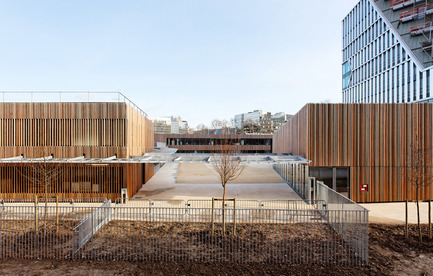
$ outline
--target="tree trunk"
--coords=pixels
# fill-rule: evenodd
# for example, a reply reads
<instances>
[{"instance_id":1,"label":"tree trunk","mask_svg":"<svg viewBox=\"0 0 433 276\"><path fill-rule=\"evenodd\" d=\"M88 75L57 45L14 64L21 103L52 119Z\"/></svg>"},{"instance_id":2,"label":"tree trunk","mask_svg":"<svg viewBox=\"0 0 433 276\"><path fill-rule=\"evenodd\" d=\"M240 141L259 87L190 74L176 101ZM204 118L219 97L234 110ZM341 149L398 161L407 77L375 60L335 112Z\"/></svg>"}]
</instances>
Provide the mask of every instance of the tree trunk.
<instances>
[{"instance_id":1,"label":"tree trunk","mask_svg":"<svg viewBox=\"0 0 433 276\"><path fill-rule=\"evenodd\" d=\"M225 183L223 188L223 192L222 209L222 215L223 231L223 236L225 236L225 203L226 187L226 183Z\"/></svg>"},{"instance_id":2,"label":"tree trunk","mask_svg":"<svg viewBox=\"0 0 433 276\"><path fill-rule=\"evenodd\" d=\"M419 194L419 188L416 189L417 196L416 194L417 210L417 219L418 227L419 241L422 242L422 238L420 222L420 218L419 201L419 197L418 192Z\"/></svg>"}]
</instances>

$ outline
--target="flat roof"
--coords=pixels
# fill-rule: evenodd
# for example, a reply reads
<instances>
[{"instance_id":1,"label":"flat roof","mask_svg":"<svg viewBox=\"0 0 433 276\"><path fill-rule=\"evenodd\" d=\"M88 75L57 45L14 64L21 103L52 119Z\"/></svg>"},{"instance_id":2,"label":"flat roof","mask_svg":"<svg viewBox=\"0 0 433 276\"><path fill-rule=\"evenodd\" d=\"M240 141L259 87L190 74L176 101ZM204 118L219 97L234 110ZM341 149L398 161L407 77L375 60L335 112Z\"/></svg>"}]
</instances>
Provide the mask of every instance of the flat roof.
<instances>
[{"instance_id":1,"label":"flat roof","mask_svg":"<svg viewBox=\"0 0 433 276\"><path fill-rule=\"evenodd\" d=\"M174 151L161 152L155 151L150 153L147 153L141 156L134 156L130 158L118 158L114 156L106 158L86 158L83 156L72 158L53 158L52 156L48 156L35 158L24 158L23 156L19 156L7 158L0 158L0 163L43 163L41 162L54 163L89 164L108 164L131 163L211 163L213 154L209 153L177 153ZM311 161L300 156L273 154L238 154L238 156L243 163L257 162L272 163L292 163L307 164Z\"/></svg>"}]
</instances>

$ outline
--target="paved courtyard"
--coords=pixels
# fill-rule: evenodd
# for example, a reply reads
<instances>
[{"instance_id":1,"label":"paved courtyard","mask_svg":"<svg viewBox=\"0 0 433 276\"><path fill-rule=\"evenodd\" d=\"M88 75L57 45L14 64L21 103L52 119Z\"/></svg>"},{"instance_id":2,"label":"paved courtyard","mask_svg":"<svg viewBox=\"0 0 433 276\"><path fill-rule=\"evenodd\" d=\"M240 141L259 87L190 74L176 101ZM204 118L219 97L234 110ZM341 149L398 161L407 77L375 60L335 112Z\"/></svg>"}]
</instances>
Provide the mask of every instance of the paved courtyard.
<instances>
[{"instance_id":1,"label":"paved courtyard","mask_svg":"<svg viewBox=\"0 0 433 276\"><path fill-rule=\"evenodd\" d=\"M166 199L209 199L213 197L221 197L224 190L218 181L218 177L213 169L211 164L197 163L167 163L147 182L133 198ZM250 163L236 181L227 185L227 198L263 200L282 199L286 199L297 200L301 199L279 175L272 169L272 164L266 163Z\"/></svg>"}]
</instances>

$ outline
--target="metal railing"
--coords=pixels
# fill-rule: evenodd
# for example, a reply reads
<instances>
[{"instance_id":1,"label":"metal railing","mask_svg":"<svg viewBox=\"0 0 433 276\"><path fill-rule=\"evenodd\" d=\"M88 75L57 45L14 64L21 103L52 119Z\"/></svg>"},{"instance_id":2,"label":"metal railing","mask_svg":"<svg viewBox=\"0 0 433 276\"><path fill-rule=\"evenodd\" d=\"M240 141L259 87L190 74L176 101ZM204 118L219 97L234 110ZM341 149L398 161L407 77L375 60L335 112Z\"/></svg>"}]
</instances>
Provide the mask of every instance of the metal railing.
<instances>
[{"instance_id":1,"label":"metal railing","mask_svg":"<svg viewBox=\"0 0 433 276\"><path fill-rule=\"evenodd\" d=\"M217 262L276 264L282 263L293 264L360 265L368 263L364 255L360 254L366 248L357 248L346 242L323 217L332 218L334 223L344 223L344 217L359 217L362 211L344 210L288 209L239 209L235 211L229 208L225 209L226 215L226 232L222 233L222 211L219 207L214 212L208 208L181 208L153 207L150 214L145 207L129 207L114 205L99 208L91 211L83 207L58 207L57 212L62 215L60 220L53 214L35 224L35 216L26 219L19 216L4 218L0 216L0 258L53 259L75 258L89 260L134 261ZM77 212L98 215L93 227L105 219L107 224L100 224L98 233L87 239L85 233L82 239L81 248L77 250L75 229L84 223L73 214ZM6 212L18 214L44 207L18 206L9 205L4 207ZM355 227L349 233L361 241L367 238L361 230ZM211 220L215 223L213 236ZM232 226L236 221L236 235ZM211 213L217 214L212 220ZM91 216L85 221L92 221Z\"/></svg>"},{"instance_id":2,"label":"metal railing","mask_svg":"<svg viewBox=\"0 0 433 276\"><path fill-rule=\"evenodd\" d=\"M111 200L105 202L103 205L92 212L82 220L80 222L72 231L73 233L73 244L72 255L76 254L104 225L111 221Z\"/></svg>"},{"instance_id":3,"label":"metal railing","mask_svg":"<svg viewBox=\"0 0 433 276\"><path fill-rule=\"evenodd\" d=\"M299 168L291 166L291 164L277 164L273 167L299 195L308 200L317 200L326 206L318 204L317 210L327 222L329 226L333 228L354 251L361 256L368 264L368 210L355 202L351 200L325 185L323 182L317 181L313 178L296 178L301 180L300 183L296 183L290 182L297 179L292 176L296 175ZM306 167L302 172L309 171ZM305 165L296 165L300 167Z\"/></svg>"},{"instance_id":4,"label":"metal railing","mask_svg":"<svg viewBox=\"0 0 433 276\"><path fill-rule=\"evenodd\" d=\"M236 199L236 209L326 209L326 205L324 201L320 200L248 200ZM129 198L124 203L120 197L115 200L115 204L121 204L121 206L132 207L146 207L149 211L154 207L166 207L171 208L175 207L191 209L192 208L212 208L212 199L206 199L179 200L173 199L155 199L133 198ZM225 208L234 208L234 201L225 201ZM222 202L220 201L215 203L215 208L222 208Z\"/></svg>"},{"instance_id":5,"label":"metal railing","mask_svg":"<svg viewBox=\"0 0 433 276\"><path fill-rule=\"evenodd\" d=\"M4 102L122 102L126 103L135 109L140 113L146 117L149 115L145 112L128 98L120 92L100 92L78 91L0 91L1 101Z\"/></svg>"}]
</instances>

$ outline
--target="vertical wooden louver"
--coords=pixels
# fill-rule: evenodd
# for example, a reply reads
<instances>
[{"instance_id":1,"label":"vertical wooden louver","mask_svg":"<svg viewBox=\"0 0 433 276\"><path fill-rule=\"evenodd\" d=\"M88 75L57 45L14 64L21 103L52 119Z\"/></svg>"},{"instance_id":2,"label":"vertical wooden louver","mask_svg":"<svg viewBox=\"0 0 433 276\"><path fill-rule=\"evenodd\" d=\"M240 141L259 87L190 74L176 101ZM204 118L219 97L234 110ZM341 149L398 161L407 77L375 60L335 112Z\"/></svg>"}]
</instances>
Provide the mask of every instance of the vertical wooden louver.
<instances>
[{"instance_id":1,"label":"vertical wooden louver","mask_svg":"<svg viewBox=\"0 0 433 276\"><path fill-rule=\"evenodd\" d=\"M134 108L125 103L0 103L0 159L22 155L26 158L37 158L44 154L52 155L56 158L72 158L84 155L88 158L105 158L115 155L119 158L128 158L135 155L140 155L153 150L153 126L151 122ZM109 164L103 167L95 167L90 164L66 164L61 164L67 174L62 176L53 183L53 194L58 194L68 197L79 197L102 196L114 199L120 195L120 189L128 186L130 196L136 192L144 181L143 164ZM30 164L20 163L0 163L0 197L31 197L36 190L22 175Z\"/></svg>"},{"instance_id":2,"label":"vertical wooden louver","mask_svg":"<svg viewBox=\"0 0 433 276\"><path fill-rule=\"evenodd\" d=\"M359 202L378 202L412 200L416 198L415 187L407 183L408 164L411 142L417 139L423 147L433 149L433 104L427 103L411 103L407 104L307 104L273 136L273 153L290 153L303 156L312 161L311 166L346 166L350 167L350 198ZM420 190L420 199L431 199L433 195L433 186ZM369 184L369 192L360 191L360 184ZM429 163L425 165L427 170L432 170L432 155Z\"/></svg>"}]
</instances>

